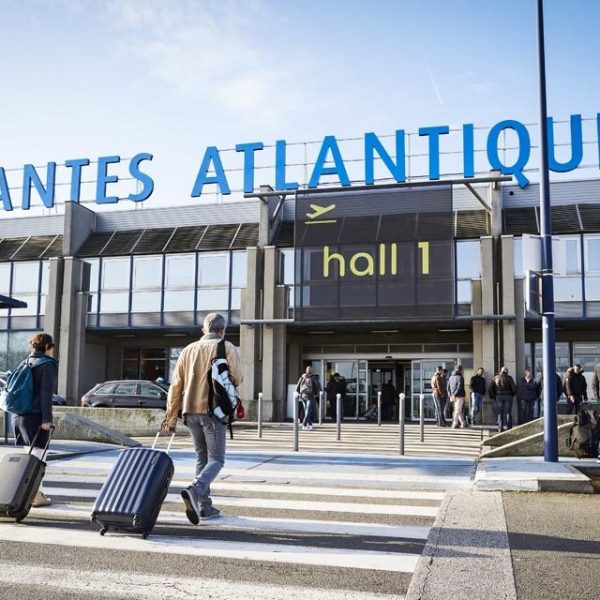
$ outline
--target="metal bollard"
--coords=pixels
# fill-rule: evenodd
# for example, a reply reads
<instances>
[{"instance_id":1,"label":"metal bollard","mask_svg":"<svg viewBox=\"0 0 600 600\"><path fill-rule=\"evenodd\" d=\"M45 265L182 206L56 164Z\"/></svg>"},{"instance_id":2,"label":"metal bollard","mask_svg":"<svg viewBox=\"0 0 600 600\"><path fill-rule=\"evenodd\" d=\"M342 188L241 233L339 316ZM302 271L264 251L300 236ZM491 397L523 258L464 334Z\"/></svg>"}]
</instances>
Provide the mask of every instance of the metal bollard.
<instances>
[{"instance_id":1,"label":"metal bollard","mask_svg":"<svg viewBox=\"0 0 600 600\"><path fill-rule=\"evenodd\" d=\"M296 391L294 394L293 407L293 451L298 451L298 430L299 432L298 423L298 407L299 395Z\"/></svg>"},{"instance_id":2,"label":"metal bollard","mask_svg":"<svg viewBox=\"0 0 600 600\"><path fill-rule=\"evenodd\" d=\"M404 393L400 393L399 398L399 453L402 457L405 453L405 399L406 397Z\"/></svg>"},{"instance_id":3,"label":"metal bollard","mask_svg":"<svg viewBox=\"0 0 600 600\"><path fill-rule=\"evenodd\" d=\"M425 398L424 394L419 394L419 402L420 436L420 442L423 443L424 441L424 398Z\"/></svg>"},{"instance_id":4,"label":"metal bollard","mask_svg":"<svg viewBox=\"0 0 600 600\"><path fill-rule=\"evenodd\" d=\"M319 391L319 408L318 421L319 425L322 425L323 417L324 403L324 399L325 395L323 391Z\"/></svg>"},{"instance_id":5,"label":"metal bollard","mask_svg":"<svg viewBox=\"0 0 600 600\"><path fill-rule=\"evenodd\" d=\"M259 393L258 396L257 410L258 432L258 438L262 438L262 411L263 397L263 393Z\"/></svg>"},{"instance_id":6,"label":"metal bollard","mask_svg":"<svg viewBox=\"0 0 600 600\"><path fill-rule=\"evenodd\" d=\"M4 412L4 436L5 444L8 444L8 435L10 422L10 418L8 412Z\"/></svg>"},{"instance_id":7,"label":"metal bollard","mask_svg":"<svg viewBox=\"0 0 600 600\"><path fill-rule=\"evenodd\" d=\"M377 401L377 414L378 426L381 426L381 418L382 398L382 392L378 390Z\"/></svg>"},{"instance_id":8,"label":"metal bollard","mask_svg":"<svg viewBox=\"0 0 600 600\"><path fill-rule=\"evenodd\" d=\"M336 394L336 439L339 441L341 438L341 423L342 401L341 394Z\"/></svg>"}]
</instances>

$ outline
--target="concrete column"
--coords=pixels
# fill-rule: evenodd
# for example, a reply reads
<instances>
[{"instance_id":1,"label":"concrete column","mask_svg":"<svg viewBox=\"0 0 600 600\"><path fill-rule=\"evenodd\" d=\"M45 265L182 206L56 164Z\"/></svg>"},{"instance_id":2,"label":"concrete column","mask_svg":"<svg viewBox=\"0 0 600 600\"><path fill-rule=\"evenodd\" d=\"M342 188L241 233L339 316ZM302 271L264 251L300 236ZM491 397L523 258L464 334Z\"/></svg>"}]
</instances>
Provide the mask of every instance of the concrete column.
<instances>
[{"instance_id":1,"label":"concrete column","mask_svg":"<svg viewBox=\"0 0 600 600\"><path fill-rule=\"evenodd\" d=\"M49 261L49 273L48 290L45 303L44 331L52 336L58 346L60 334L60 321L63 286L63 278L64 258L51 258Z\"/></svg>"},{"instance_id":2,"label":"concrete column","mask_svg":"<svg viewBox=\"0 0 600 600\"><path fill-rule=\"evenodd\" d=\"M76 405L83 391L83 361L85 354L85 338L89 289L90 265L79 259L68 257L64 259L63 291L61 307L59 343L58 347L60 363L58 379L58 393L63 395L69 404Z\"/></svg>"},{"instance_id":3,"label":"concrete column","mask_svg":"<svg viewBox=\"0 0 600 600\"><path fill-rule=\"evenodd\" d=\"M488 197L491 210L490 218L491 220L491 233L493 238L499 238L503 233L503 204L502 189L499 183L491 183L489 189Z\"/></svg>"},{"instance_id":4,"label":"concrete column","mask_svg":"<svg viewBox=\"0 0 600 600\"><path fill-rule=\"evenodd\" d=\"M96 213L77 203L71 202L65 202L65 225L63 239L63 256L68 257L75 256L78 251L89 236L95 230L96 218Z\"/></svg>"},{"instance_id":5,"label":"concrete column","mask_svg":"<svg viewBox=\"0 0 600 600\"><path fill-rule=\"evenodd\" d=\"M242 399L248 401L256 399L261 387L262 355L261 346L262 342L260 326L248 325L240 325L240 355L244 380L239 389ZM262 307L263 253L259 248L248 248L247 253L247 281L246 288L242 290L240 315L242 320L260 319Z\"/></svg>"},{"instance_id":6,"label":"concrete column","mask_svg":"<svg viewBox=\"0 0 600 600\"><path fill-rule=\"evenodd\" d=\"M286 387L285 379L286 365L286 325L264 325L262 333L263 339L262 390L264 397L263 414L265 420L281 420L284 416L285 411ZM263 319L276 319L285 318L287 294L285 286L278 286L280 251L276 248L271 246L264 249L264 286Z\"/></svg>"},{"instance_id":7,"label":"concrete column","mask_svg":"<svg viewBox=\"0 0 600 600\"><path fill-rule=\"evenodd\" d=\"M482 276L481 283L481 310L483 315L494 315L494 297L496 292L496 288L493 275L493 239L488 236L481 238L481 272ZM496 345L494 331L495 325L493 321L481 321L482 351L482 355L483 367L489 372L494 373L496 368Z\"/></svg>"},{"instance_id":8,"label":"concrete column","mask_svg":"<svg viewBox=\"0 0 600 600\"><path fill-rule=\"evenodd\" d=\"M501 241L502 273L501 272L502 292L502 312L506 315L515 315L514 257L513 244L514 246L513 236L502 236ZM502 321L503 339L503 355L500 360L509 370L516 378L516 342L515 321Z\"/></svg>"}]
</instances>

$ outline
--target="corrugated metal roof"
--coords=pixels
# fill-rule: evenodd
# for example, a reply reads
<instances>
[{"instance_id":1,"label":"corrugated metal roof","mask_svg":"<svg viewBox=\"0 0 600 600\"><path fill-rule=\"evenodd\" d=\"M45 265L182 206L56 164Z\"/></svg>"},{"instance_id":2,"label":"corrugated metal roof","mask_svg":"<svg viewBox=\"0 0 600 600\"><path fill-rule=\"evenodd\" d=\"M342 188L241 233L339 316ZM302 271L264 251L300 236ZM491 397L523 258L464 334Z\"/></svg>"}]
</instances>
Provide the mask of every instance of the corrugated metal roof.
<instances>
[{"instance_id":1,"label":"corrugated metal roof","mask_svg":"<svg viewBox=\"0 0 600 600\"><path fill-rule=\"evenodd\" d=\"M33 234L42 236L63 234L64 226L64 215L47 215L45 216L0 218L0 238L13 238L28 237Z\"/></svg>"},{"instance_id":2,"label":"corrugated metal roof","mask_svg":"<svg viewBox=\"0 0 600 600\"><path fill-rule=\"evenodd\" d=\"M149 209L149 207L132 211L116 211L109 213L96 213L96 232L107 231L118 231L140 229L154 229L171 227L212 225L227 223L245 223L260 222L260 199L249 199L242 202L215 204L192 204L188 206Z\"/></svg>"}]
</instances>

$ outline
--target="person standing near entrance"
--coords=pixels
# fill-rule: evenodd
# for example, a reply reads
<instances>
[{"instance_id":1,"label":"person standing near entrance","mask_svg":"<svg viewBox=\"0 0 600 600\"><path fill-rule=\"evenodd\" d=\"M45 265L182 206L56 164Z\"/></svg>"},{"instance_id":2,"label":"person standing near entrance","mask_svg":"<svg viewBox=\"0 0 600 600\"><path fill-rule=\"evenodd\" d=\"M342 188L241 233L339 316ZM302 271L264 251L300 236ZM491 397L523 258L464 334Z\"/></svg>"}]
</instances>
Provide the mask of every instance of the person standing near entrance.
<instances>
[{"instance_id":1,"label":"person standing near entrance","mask_svg":"<svg viewBox=\"0 0 600 600\"><path fill-rule=\"evenodd\" d=\"M489 397L494 398L498 421L498 433L512 428L512 406L514 397L516 393L516 386L513 379L510 375L507 367L502 367L500 373L494 377L490 385L488 392Z\"/></svg>"},{"instance_id":2,"label":"person standing near entrance","mask_svg":"<svg viewBox=\"0 0 600 600\"><path fill-rule=\"evenodd\" d=\"M443 375L443 368L438 366L431 380L432 394L435 408L437 425L439 427L446 427L448 424L445 418L445 414L447 398L447 387L445 379Z\"/></svg>"},{"instance_id":3,"label":"person standing near entrance","mask_svg":"<svg viewBox=\"0 0 600 600\"><path fill-rule=\"evenodd\" d=\"M587 382L583 374L583 371L580 364L577 364L568 370L565 382L565 386L567 398L567 414L579 413L582 401L587 401Z\"/></svg>"},{"instance_id":4,"label":"person standing near entrance","mask_svg":"<svg viewBox=\"0 0 600 600\"><path fill-rule=\"evenodd\" d=\"M457 428L459 425L463 428L469 427L463 415L463 409L465 397L465 386L462 365L457 365L449 379L448 384L448 391L454 410L452 428Z\"/></svg>"},{"instance_id":5,"label":"person standing near entrance","mask_svg":"<svg viewBox=\"0 0 600 600\"><path fill-rule=\"evenodd\" d=\"M305 414L303 424L302 426L304 430L312 430L313 426L313 412L315 399L319 392L320 388L318 381L315 376L313 367L309 365L306 368L305 372L299 379L296 390L304 406L304 410Z\"/></svg>"},{"instance_id":6,"label":"person standing near entrance","mask_svg":"<svg viewBox=\"0 0 600 600\"><path fill-rule=\"evenodd\" d=\"M382 409L382 420L392 420L393 418L394 409L398 395L396 389L391 378L388 382L382 385L381 389L382 399L381 397Z\"/></svg>"},{"instance_id":7,"label":"person standing near entrance","mask_svg":"<svg viewBox=\"0 0 600 600\"><path fill-rule=\"evenodd\" d=\"M534 407L539 400L540 396L540 384L535 380L531 369L527 368L524 372L524 375L519 384L520 410L520 424L527 423L533 419Z\"/></svg>"},{"instance_id":8,"label":"person standing near entrance","mask_svg":"<svg viewBox=\"0 0 600 600\"><path fill-rule=\"evenodd\" d=\"M163 432L175 432L178 415L180 411L192 438L197 458L196 461L195 478L190 486L181 491L187 517L192 524L197 525L199 521L219 517L220 511L213 506L210 496L210 486L224 465L227 426L211 413L209 405L209 386L208 373L212 363L212 359L216 357L219 343L224 338L227 323L224 317L217 313L210 313L205 317L202 330L204 334L199 340L185 347L178 358L168 395L165 419L162 428ZM225 351L231 382L238 386L243 380L238 352L233 344L225 341Z\"/></svg>"},{"instance_id":9,"label":"person standing near entrance","mask_svg":"<svg viewBox=\"0 0 600 600\"><path fill-rule=\"evenodd\" d=\"M482 411L483 401L486 391L486 383L484 375L485 373L483 367L479 367L476 374L471 377L469 386L471 393L470 421L472 426L474 424L476 416Z\"/></svg>"}]
</instances>

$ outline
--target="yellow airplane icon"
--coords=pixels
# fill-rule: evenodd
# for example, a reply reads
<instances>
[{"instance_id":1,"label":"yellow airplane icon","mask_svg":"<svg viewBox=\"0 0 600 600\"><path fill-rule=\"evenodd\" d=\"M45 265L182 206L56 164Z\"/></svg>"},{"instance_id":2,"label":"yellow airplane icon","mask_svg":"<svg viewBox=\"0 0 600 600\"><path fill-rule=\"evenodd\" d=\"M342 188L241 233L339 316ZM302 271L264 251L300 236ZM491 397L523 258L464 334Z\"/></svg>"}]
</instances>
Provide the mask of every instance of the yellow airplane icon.
<instances>
[{"instance_id":1,"label":"yellow airplane icon","mask_svg":"<svg viewBox=\"0 0 600 600\"><path fill-rule=\"evenodd\" d=\"M306 214L307 218L311 219L315 219L334 209L335 209L336 205L334 204L324 207L314 204L310 204L310 208L315 212Z\"/></svg>"}]
</instances>

